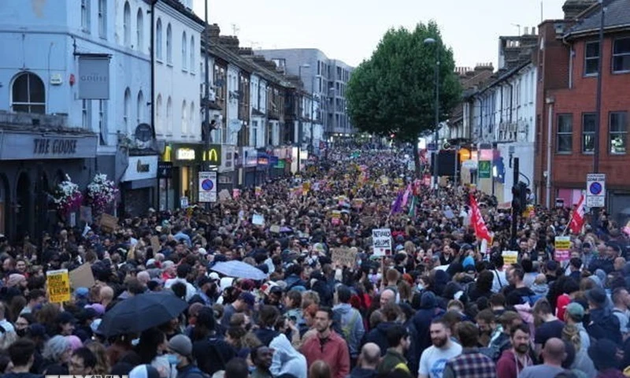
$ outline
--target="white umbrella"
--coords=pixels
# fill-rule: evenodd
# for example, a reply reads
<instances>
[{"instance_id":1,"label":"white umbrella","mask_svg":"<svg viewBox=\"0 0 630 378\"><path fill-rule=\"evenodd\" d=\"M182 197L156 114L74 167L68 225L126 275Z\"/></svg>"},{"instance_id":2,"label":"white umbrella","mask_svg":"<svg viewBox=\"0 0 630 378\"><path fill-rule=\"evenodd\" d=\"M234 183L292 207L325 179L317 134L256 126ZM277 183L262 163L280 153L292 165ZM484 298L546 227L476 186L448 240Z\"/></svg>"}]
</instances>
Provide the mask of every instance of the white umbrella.
<instances>
[{"instance_id":1,"label":"white umbrella","mask_svg":"<svg viewBox=\"0 0 630 378\"><path fill-rule=\"evenodd\" d=\"M263 280L267 278L267 276L264 272L257 268L241 261L233 260L234 261L222 262L218 262L210 269L222 274L230 277L243 278L247 278L255 280Z\"/></svg>"}]
</instances>

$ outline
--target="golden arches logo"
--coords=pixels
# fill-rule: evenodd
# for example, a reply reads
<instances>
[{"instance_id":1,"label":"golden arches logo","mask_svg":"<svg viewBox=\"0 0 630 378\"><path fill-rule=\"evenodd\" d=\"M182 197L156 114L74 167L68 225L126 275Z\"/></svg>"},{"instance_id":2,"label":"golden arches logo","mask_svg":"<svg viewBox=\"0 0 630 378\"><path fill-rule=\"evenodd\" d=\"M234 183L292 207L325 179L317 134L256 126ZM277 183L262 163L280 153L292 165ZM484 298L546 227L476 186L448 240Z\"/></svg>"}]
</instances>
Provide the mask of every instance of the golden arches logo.
<instances>
[{"instance_id":1,"label":"golden arches logo","mask_svg":"<svg viewBox=\"0 0 630 378\"><path fill-rule=\"evenodd\" d=\"M216 149L215 148L208 150L208 161L213 162L218 162L219 160L219 155Z\"/></svg>"}]
</instances>

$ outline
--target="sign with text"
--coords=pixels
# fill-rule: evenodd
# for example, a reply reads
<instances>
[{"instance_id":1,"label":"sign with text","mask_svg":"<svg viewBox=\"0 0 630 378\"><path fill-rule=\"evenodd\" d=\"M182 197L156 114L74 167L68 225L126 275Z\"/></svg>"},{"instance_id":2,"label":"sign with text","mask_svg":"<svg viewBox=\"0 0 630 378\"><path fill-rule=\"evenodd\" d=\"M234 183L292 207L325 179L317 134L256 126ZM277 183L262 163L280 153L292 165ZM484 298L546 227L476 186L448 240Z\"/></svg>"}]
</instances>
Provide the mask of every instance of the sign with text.
<instances>
[{"instance_id":1,"label":"sign with text","mask_svg":"<svg viewBox=\"0 0 630 378\"><path fill-rule=\"evenodd\" d=\"M106 100L110 99L110 71L109 73L110 56L106 55L83 55L79 57L78 78L79 98L93 100L93 99Z\"/></svg>"},{"instance_id":2,"label":"sign with text","mask_svg":"<svg viewBox=\"0 0 630 378\"><path fill-rule=\"evenodd\" d=\"M100 222L100 226L104 231L109 232L114 232L118 227L118 218L106 213L102 213L104 214L101 214Z\"/></svg>"},{"instance_id":3,"label":"sign with text","mask_svg":"<svg viewBox=\"0 0 630 378\"><path fill-rule=\"evenodd\" d=\"M332 253L331 258L334 264L336 264L340 266L344 266L352 268L355 266L356 262L357 250L349 248L336 248L332 249Z\"/></svg>"},{"instance_id":4,"label":"sign with text","mask_svg":"<svg viewBox=\"0 0 630 378\"><path fill-rule=\"evenodd\" d=\"M503 250L502 255L504 261L504 265L508 265L515 264L518 262L518 252L516 251L504 251Z\"/></svg>"},{"instance_id":5,"label":"sign with text","mask_svg":"<svg viewBox=\"0 0 630 378\"><path fill-rule=\"evenodd\" d=\"M89 288L93 287L95 283L95 279L89 263L85 263L77 268L69 272L69 277L72 289L75 289L80 287L84 287Z\"/></svg>"},{"instance_id":6,"label":"sign with text","mask_svg":"<svg viewBox=\"0 0 630 378\"><path fill-rule=\"evenodd\" d=\"M481 179L487 179L491 178L492 172L492 162L488 160L480 160L478 163L478 178Z\"/></svg>"},{"instance_id":7,"label":"sign with text","mask_svg":"<svg viewBox=\"0 0 630 378\"><path fill-rule=\"evenodd\" d=\"M570 250L571 242L569 236L558 236L560 237L555 237L554 244L555 249L554 254L554 259L557 261L566 261L570 260Z\"/></svg>"},{"instance_id":8,"label":"sign with text","mask_svg":"<svg viewBox=\"0 0 630 378\"><path fill-rule=\"evenodd\" d=\"M50 302L55 303L60 303L70 301L71 297L69 273L67 269L62 269L60 270L55 270L46 272L47 290Z\"/></svg>"},{"instance_id":9,"label":"sign with text","mask_svg":"<svg viewBox=\"0 0 630 378\"><path fill-rule=\"evenodd\" d=\"M213 171L207 171L205 172L199 172L199 202L206 203L210 202L211 203L217 201L217 172Z\"/></svg>"},{"instance_id":10,"label":"sign with text","mask_svg":"<svg viewBox=\"0 0 630 378\"><path fill-rule=\"evenodd\" d=\"M606 178L605 174L595 173L587 174L586 201L586 207L593 208L601 208L605 207L606 197Z\"/></svg>"},{"instance_id":11,"label":"sign with text","mask_svg":"<svg viewBox=\"0 0 630 378\"><path fill-rule=\"evenodd\" d=\"M392 250L391 229L387 228L387 229L372 229L373 249L373 256L382 256L391 255Z\"/></svg>"}]
</instances>

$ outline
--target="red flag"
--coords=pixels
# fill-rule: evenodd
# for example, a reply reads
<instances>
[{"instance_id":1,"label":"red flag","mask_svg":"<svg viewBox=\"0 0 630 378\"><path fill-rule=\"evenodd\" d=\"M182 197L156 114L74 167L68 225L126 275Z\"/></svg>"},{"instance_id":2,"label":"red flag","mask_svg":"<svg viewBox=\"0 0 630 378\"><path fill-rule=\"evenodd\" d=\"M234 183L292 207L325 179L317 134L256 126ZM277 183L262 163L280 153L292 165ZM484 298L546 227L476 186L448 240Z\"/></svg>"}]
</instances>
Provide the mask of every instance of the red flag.
<instances>
[{"instance_id":1,"label":"red flag","mask_svg":"<svg viewBox=\"0 0 630 378\"><path fill-rule=\"evenodd\" d=\"M471 222L475 230L475 234L478 238L487 240L490 244L492 241L492 237L485 224L485 222L477 204L476 200L472 194L470 194L470 203L472 215L471 216Z\"/></svg>"},{"instance_id":2,"label":"red flag","mask_svg":"<svg viewBox=\"0 0 630 378\"><path fill-rule=\"evenodd\" d=\"M575 210L574 209L569 225L569 227L573 233L579 234L580 233L584 223L584 214L585 216L584 203L585 197L582 195Z\"/></svg>"}]
</instances>

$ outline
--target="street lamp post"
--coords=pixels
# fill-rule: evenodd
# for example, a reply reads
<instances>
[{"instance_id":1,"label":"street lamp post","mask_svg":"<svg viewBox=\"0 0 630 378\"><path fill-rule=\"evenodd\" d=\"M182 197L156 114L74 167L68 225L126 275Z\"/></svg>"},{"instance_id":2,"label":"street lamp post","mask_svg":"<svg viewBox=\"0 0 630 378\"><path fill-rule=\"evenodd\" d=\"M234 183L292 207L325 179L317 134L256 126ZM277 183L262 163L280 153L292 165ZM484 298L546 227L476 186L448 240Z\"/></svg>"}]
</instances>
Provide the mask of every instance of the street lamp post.
<instances>
[{"instance_id":1,"label":"street lamp post","mask_svg":"<svg viewBox=\"0 0 630 378\"><path fill-rule=\"evenodd\" d=\"M435 75L435 124L434 141L435 145L434 160L434 180L436 191L439 187L438 178L439 178L438 169L438 160L439 152L438 141L439 137L438 133L439 129L439 111L440 106L439 99L439 79L440 57L440 51L439 40L432 38L427 38L423 41L425 45L435 45L436 54Z\"/></svg>"}]
</instances>

